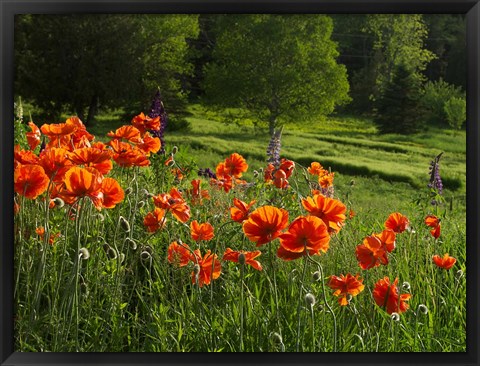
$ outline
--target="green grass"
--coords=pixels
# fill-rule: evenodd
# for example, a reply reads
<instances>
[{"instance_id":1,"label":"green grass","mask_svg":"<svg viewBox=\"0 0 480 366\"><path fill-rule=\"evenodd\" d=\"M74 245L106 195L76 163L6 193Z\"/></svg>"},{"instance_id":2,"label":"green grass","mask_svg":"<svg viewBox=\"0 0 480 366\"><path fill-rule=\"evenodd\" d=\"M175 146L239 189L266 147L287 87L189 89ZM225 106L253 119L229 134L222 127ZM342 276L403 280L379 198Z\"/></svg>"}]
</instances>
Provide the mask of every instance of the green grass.
<instances>
[{"instance_id":1,"label":"green grass","mask_svg":"<svg viewBox=\"0 0 480 366\"><path fill-rule=\"evenodd\" d=\"M72 221L69 206L46 209L47 201L17 199L22 207L15 219L15 270L17 290L15 294L15 349L19 351L88 352L294 351L317 352L464 352L466 348L466 286L464 273L466 269L465 134L431 129L425 134L410 136L378 136L370 120L337 117L313 125L285 125L281 155L295 160L297 165L288 190L280 190L263 182L263 176L253 173L265 167L265 152L269 139L266 133L234 125L225 126L215 115L194 104L188 118L191 130L166 133L168 153L176 145L180 150L175 156L176 166L185 170L186 178L177 182L161 156L155 155L150 168L114 169L111 174L129 193L116 208L97 211L86 198ZM300 199L310 194L308 184L315 180L303 170L312 161L318 161L335 172L335 197L356 213L337 234L331 237L329 250L320 256L286 262L276 257L279 239L258 248L244 236L240 223L230 221L229 210L235 197L248 202L256 200L254 208L266 205L281 207L289 211L289 222L305 213ZM202 188L209 191L211 198L198 205L188 200L192 218L183 225L168 212L165 228L153 234L146 232L142 219L155 208L145 190L155 195L168 192L173 185L186 192L198 168L214 168L234 151L243 155L249 164L245 179L254 185L226 193L212 188L207 179L202 178ZM167 261L167 247L174 239L205 252L210 249L221 258L226 248L261 251L260 261L264 269L261 273L247 266L243 274L238 264L223 261L221 277L201 289L191 282L193 263L181 268ZM382 231L388 214L399 211L410 219L412 230L398 234L395 249L388 255L389 263L369 270L360 270L354 250L366 236ZM409 308L396 322L374 302L372 294L375 283L385 276L410 284ZM327 284L328 276L359 273L366 288L345 307L340 306ZM428 187L428 163L442 150L441 173L452 180L444 193L447 202L438 209L431 205ZM215 229L214 240L197 244L190 237L189 222L194 219L212 224ZM129 121L121 121L117 115L104 115L90 131L100 137ZM442 233L439 240L434 240L424 222L425 215L434 213L441 217ZM457 258L455 266L448 271L435 268L431 256L445 252ZM53 246L34 233L37 226L48 226L52 233L62 233ZM82 261L77 255L82 246L89 250L90 258ZM304 302L307 292L317 299L311 308ZM130 224L130 231L121 230L120 217L126 218ZM105 243L118 253L113 259L104 249ZM417 311L421 303L429 309L426 315ZM323 277L316 281L312 274L322 271Z\"/></svg>"}]
</instances>

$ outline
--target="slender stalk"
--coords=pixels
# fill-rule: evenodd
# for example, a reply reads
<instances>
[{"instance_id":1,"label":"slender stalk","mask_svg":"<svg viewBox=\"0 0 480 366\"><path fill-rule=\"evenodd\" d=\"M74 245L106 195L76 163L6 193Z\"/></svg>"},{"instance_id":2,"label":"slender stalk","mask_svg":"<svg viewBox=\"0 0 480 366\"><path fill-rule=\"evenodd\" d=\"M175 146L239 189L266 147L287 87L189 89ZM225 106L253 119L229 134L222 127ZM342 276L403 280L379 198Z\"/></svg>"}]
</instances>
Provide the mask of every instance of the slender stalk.
<instances>
[{"instance_id":1,"label":"slender stalk","mask_svg":"<svg viewBox=\"0 0 480 366\"><path fill-rule=\"evenodd\" d=\"M299 352L300 345L300 341L301 317L301 309L302 295L303 283L305 279L305 277L307 266L307 259L305 256L304 261L304 266L301 279L299 283L299 296L297 310L298 317L297 328L297 336L296 351Z\"/></svg>"}]
</instances>

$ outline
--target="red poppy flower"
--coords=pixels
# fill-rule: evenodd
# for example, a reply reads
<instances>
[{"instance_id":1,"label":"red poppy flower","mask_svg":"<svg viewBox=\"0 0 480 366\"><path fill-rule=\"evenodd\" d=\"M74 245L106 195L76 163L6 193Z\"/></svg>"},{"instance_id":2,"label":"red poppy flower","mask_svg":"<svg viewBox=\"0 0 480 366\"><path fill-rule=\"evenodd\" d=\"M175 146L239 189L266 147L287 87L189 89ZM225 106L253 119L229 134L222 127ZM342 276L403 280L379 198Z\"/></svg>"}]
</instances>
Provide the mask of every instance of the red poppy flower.
<instances>
[{"instance_id":1,"label":"red poppy flower","mask_svg":"<svg viewBox=\"0 0 480 366\"><path fill-rule=\"evenodd\" d=\"M244 172L248 171L248 165L245 160L241 155L237 153L233 153L229 157L225 159L223 170L223 175L227 174L232 176L236 178L240 178Z\"/></svg>"},{"instance_id":2,"label":"red poppy flower","mask_svg":"<svg viewBox=\"0 0 480 366\"><path fill-rule=\"evenodd\" d=\"M269 182L273 180L274 177L273 176L275 169L274 165L272 164L268 164L264 172L264 178L265 182Z\"/></svg>"},{"instance_id":3,"label":"red poppy flower","mask_svg":"<svg viewBox=\"0 0 480 366\"><path fill-rule=\"evenodd\" d=\"M243 230L248 239L256 243L257 247L263 244L265 244L273 240L280 235L282 230L286 228L288 224L288 213L285 209L277 208L273 206L262 206L253 211L250 215L248 219L243 222Z\"/></svg>"},{"instance_id":4,"label":"red poppy flower","mask_svg":"<svg viewBox=\"0 0 480 366\"><path fill-rule=\"evenodd\" d=\"M319 194L312 197L307 197L306 199L302 199L302 206L312 215L321 218L327 225L329 232L339 233L345 219L346 206L341 202L335 199L323 196L323 195Z\"/></svg>"},{"instance_id":5,"label":"red poppy flower","mask_svg":"<svg viewBox=\"0 0 480 366\"><path fill-rule=\"evenodd\" d=\"M186 192L193 204L201 204L204 198L205 199L210 199L210 195L208 191L206 190L202 190L200 187L201 183L201 179L195 179L191 181L192 188L187 190Z\"/></svg>"},{"instance_id":6,"label":"red poppy flower","mask_svg":"<svg viewBox=\"0 0 480 366\"><path fill-rule=\"evenodd\" d=\"M214 230L213 226L209 223L205 223L199 224L197 220L193 220L190 225L192 239L198 242L203 240L207 241L211 240L214 236Z\"/></svg>"},{"instance_id":7,"label":"red poppy flower","mask_svg":"<svg viewBox=\"0 0 480 366\"><path fill-rule=\"evenodd\" d=\"M230 248L227 248L224 253L223 260L228 261L239 263L239 257L243 254L245 262L243 263L247 264L260 271L262 270L262 267L260 263L256 260L254 259L261 255L261 251L257 250L252 252L246 251L235 251Z\"/></svg>"},{"instance_id":8,"label":"red poppy flower","mask_svg":"<svg viewBox=\"0 0 480 366\"><path fill-rule=\"evenodd\" d=\"M96 169L101 173L105 175L109 173L113 167L112 161L110 159L110 153L93 147L88 147L84 148L78 148L68 154L69 159L74 163L78 165L82 165L85 167L92 167Z\"/></svg>"},{"instance_id":9,"label":"red poppy flower","mask_svg":"<svg viewBox=\"0 0 480 366\"><path fill-rule=\"evenodd\" d=\"M322 252L325 253L329 247L330 235L328 234L328 230L324 222L316 216L300 216L291 223L287 231L279 236L281 248L284 248L280 252L279 257L289 259L289 253L294 253L296 258L299 256L295 255L299 252L302 256L307 255L318 255Z\"/></svg>"},{"instance_id":10,"label":"red poppy flower","mask_svg":"<svg viewBox=\"0 0 480 366\"><path fill-rule=\"evenodd\" d=\"M217 254L211 254L209 249L202 259L199 249L195 250L195 251L195 256L198 262L199 269L198 274L198 285L201 286L210 284L211 280L215 280L220 276L221 272L221 262L217 258ZM192 273L192 283L196 284L196 276L195 269Z\"/></svg>"},{"instance_id":11,"label":"red poppy flower","mask_svg":"<svg viewBox=\"0 0 480 366\"><path fill-rule=\"evenodd\" d=\"M332 295L339 297L338 301L341 306L348 306L347 295L355 296L364 290L363 280L358 278L359 275L354 276L348 273L345 277L342 273L340 276L331 275L328 284L329 288L336 290Z\"/></svg>"},{"instance_id":12,"label":"red poppy flower","mask_svg":"<svg viewBox=\"0 0 480 366\"><path fill-rule=\"evenodd\" d=\"M20 165L15 168L14 173L14 189L17 193L26 197L30 199L34 199L46 191L48 187L50 180L42 167L38 165L29 164L27 165Z\"/></svg>"},{"instance_id":13,"label":"red poppy flower","mask_svg":"<svg viewBox=\"0 0 480 366\"><path fill-rule=\"evenodd\" d=\"M41 140L41 132L39 128L34 123L30 121L28 124L31 129L31 132L27 132L26 135L27 142L31 150L35 150L36 147L40 144Z\"/></svg>"},{"instance_id":14,"label":"red poppy flower","mask_svg":"<svg viewBox=\"0 0 480 366\"><path fill-rule=\"evenodd\" d=\"M254 200L253 200L248 204L242 201L237 198L234 198L233 203L235 207L231 207L230 209L230 213L232 220L236 221L241 223L242 222L248 218L250 209L256 201Z\"/></svg>"},{"instance_id":15,"label":"red poppy flower","mask_svg":"<svg viewBox=\"0 0 480 366\"><path fill-rule=\"evenodd\" d=\"M406 230L409 226L409 221L407 217L402 215L401 213L396 212L391 214L390 214L385 223L385 228L389 229L397 233L401 233Z\"/></svg>"},{"instance_id":16,"label":"red poppy flower","mask_svg":"<svg viewBox=\"0 0 480 366\"><path fill-rule=\"evenodd\" d=\"M295 163L293 161L283 158L281 160L279 169L284 171L287 179L290 178L291 174L292 174L295 167Z\"/></svg>"},{"instance_id":17,"label":"red poppy flower","mask_svg":"<svg viewBox=\"0 0 480 366\"><path fill-rule=\"evenodd\" d=\"M388 277L383 277L385 278L379 280L375 285L373 292L373 296L375 301L377 305L385 309L389 315L395 312L400 314L406 311L409 307L405 301L407 301L411 298L411 294L399 294L398 286L398 279L397 277L391 285Z\"/></svg>"},{"instance_id":18,"label":"red poppy flower","mask_svg":"<svg viewBox=\"0 0 480 366\"><path fill-rule=\"evenodd\" d=\"M149 166L150 162L145 154L139 149L125 142L121 142L120 140L114 139L109 142L109 144L113 149L113 154L112 158L118 165L122 167L143 166Z\"/></svg>"},{"instance_id":19,"label":"red poppy flower","mask_svg":"<svg viewBox=\"0 0 480 366\"><path fill-rule=\"evenodd\" d=\"M229 175L225 175L221 178L215 179L214 178L210 179L210 185L219 189L222 189L227 193L232 189L233 185L233 180L231 176Z\"/></svg>"},{"instance_id":20,"label":"red poppy flower","mask_svg":"<svg viewBox=\"0 0 480 366\"><path fill-rule=\"evenodd\" d=\"M140 132L141 133L143 133L149 130L155 130L155 131L160 129L160 117L151 118L148 116L146 116L143 112L136 116L132 119L131 124L137 128Z\"/></svg>"},{"instance_id":21,"label":"red poppy flower","mask_svg":"<svg viewBox=\"0 0 480 366\"><path fill-rule=\"evenodd\" d=\"M40 238L42 240L43 240L45 235L45 231L44 227L40 226L42 227L37 227L35 231ZM49 244L52 245L54 244L56 238L60 237L62 235L59 233L55 233L57 234L50 234L49 237Z\"/></svg>"},{"instance_id":22,"label":"red poppy flower","mask_svg":"<svg viewBox=\"0 0 480 366\"><path fill-rule=\"evenodd\" d=\"M186 244L179 244L175 241L169 245L168 250L168 262L176 264L180 267L187 265L191 261L195 261L194 256L190 249L190 247Z\"/></svg>"},{"instance_id":23,"label":"red poppy flower","mask_svg":"<svg viewBox=\"0 0 480 366\"><path fill-rule=\"evenodd\" d=\"M283 189L287 187L289 182L288 183L287 176L284 170L280 169L279 169L273 173L273 182L274 186L280 189Z\"/></svg>"},{"instance_id":24,"label":"red poppy flower","mask_svg":"<svg viewBox=\"0 0 480 366\"><path fill-rule=\"evenodd\" d=\"M362 244L356 247L356 257L358 261L361 268L365 270L373 268L378 266L381 264L385 265L388 264L387 251L385 245L383 245L379 237L375 235L372 235L365 238Z\"/></svg>"},{"instance_id":25,"label":"red poppy flower","mask_svg":"<svg viewBox=\"0 0 480 366\"><path fill-rule=\"evenodd\" d=\"M92 168L86 168L72 167L66 172L64 181L65 185L65 189L61 191L61 196L70 197L76 199L83 197L90 197L96 208L100 209L102 207L103 195L101 191L103 177L100 172Z\"/></svg>"},{"instance_id":26,"label":"red poppy flower","mask_svg":"<svg viewBox=\"0 0 480 366\"><path fill-rule=\"evenodd\" d=\"M115 207L118 203L122 202L124 198L124 191L117 181L115 179L108 177L103 179L101 186L101 190L103 194L103 199L102 206L105 208L111 208Z\"/></svg>"},{"instance_id":27,"label":"red poppy flower","mask_svg":"<svg viewBox=\"0 0 480 366\"><path fill-rule=\"evenodd\" d=\"M160 194L153 197L154 205L161 208L172 212L173 216L178 220L183 223L187 221L190 217L190 208L185 201L180 193L174 186L168 194Z\"/></svg>"},{"instance_id":28,"label":"red poppy flower","mask_svg":"<svg viewBox=\"0 0 480 366\"><path fill-rule=\"evenodd\" d=\"M438 255L434 255L432 258L434 263L440 268L446 269L447 270L451 269L456 262L456 258L449 256L448 253L444 254L443 258Z\"/></svg>"},{"instance_id":29,"label":"red poppy flower","mask_svg":"<svg viewBox=\"0 0 480 366\"><path fill-rule=\"evenodd\" d=\"M428 215L425 219L425 224L430 227L432 227L432 230L430 230L431 235L437 240L440 235L441 231L440 226L440 219L434 215Z\"/></svg>"},{"instance_id":30,"label":"red poppy flower","mask_svg":"<svg viewBox=\"0 0 480 366\"><path fill-rule=\"evenodd\" d=\"M318 162L312 162L308 168L307 169L310 174L319 176L322 172L324 170L322 165Z\"/></svg>"},{"instance_id":31,"label":"red poppy flower","mask_svg":"<svg viewBox=\"0 0 480 366\"><path fill-rule=\"evenodd\" d=\"M117 139L121 140L123 139L129 141L133 143L139 143L143 142L141 137L140 132L136 127L129 125L125 125L115 130L115 132L111 131L107 134L107 136L113 139Z\"/></svg>"},{"instance_id":32,"label":"red poppy flower","mask_svg":"<svg viewBox=\"0 0 480 366\"><path fill-rule=\"evenodd\" d=\"M153 212L149 212L145 217L143 222L148 232L155 232L161 228L163 228L166 222L166 213L163 209L156 207Z\"/></svg>"},{"instance_id":33,"label":"red poppy flower","mask_svg":"<svg viewBox=\"0 0 480 366\"><path fill-rule=\"evenodd\" d=\"M75 124L70 121L65 122L67 123L51 124L44 124L40 127L41 133L49 137L51 140L70 135L76 131L77 127Z\"/></svg>"}]
</instances>

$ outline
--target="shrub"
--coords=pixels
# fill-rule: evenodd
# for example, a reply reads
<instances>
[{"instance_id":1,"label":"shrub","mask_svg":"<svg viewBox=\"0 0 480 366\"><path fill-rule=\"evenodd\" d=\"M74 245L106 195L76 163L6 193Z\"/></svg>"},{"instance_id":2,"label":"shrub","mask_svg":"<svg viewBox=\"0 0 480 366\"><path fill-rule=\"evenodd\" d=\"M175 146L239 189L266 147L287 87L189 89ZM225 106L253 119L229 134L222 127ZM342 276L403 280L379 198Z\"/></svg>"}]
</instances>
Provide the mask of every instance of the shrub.
<instances>
[{"instance_id":1,"label":"shrub","mask_svg":"<svg viewBox=\"0 0 480 366\"><path fill-rule=\"evenodd\" d=\"M426 119L431 123L445 125L448 123L446 113L444 109L445 103L449 101L452 97L459 98L465 98L461 88L450 84L440 79L437 81L430 81L425 84L422 97L421 96L420 102L424 110Z\"/></svg>"},{"instance_id":2,"label":"shrub","mask_svg":"<svg viewBox=\"0 0 480 366\"><path fill-rule=\"evenodd\" d=\"M454 129L460 129L466 120L466 100L463 98L451 97L444 105L444 111L446 115L447 120L450 126Z\"/></svg>"}]
</instances>

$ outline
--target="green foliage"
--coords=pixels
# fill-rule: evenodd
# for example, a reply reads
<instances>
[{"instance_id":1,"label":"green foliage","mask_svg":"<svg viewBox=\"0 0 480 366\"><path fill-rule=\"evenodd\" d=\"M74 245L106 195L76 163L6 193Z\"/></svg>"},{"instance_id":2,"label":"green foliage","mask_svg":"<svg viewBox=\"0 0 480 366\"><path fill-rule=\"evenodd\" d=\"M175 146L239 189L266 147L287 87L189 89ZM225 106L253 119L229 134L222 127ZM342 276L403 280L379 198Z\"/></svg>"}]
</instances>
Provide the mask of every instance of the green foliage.
<instances>
[{"instance_id":1,"label":"green foliage","mask_svg":"<svg viewBox=\"0 0 480 366\"><path fill-rule=\"evenodd\" d=\"M444 106L444 110L447 117L447 120L450 126L454 129L460 129L466 120L466 99L453 97L447 101Z\"/></svg>"},{"instance_id":2,"label":"green foliage","mask_svg":"<svg viewBox=\"0 0 480 366\"><path fill-rule=\"evenodd\" d=\"M376 102L376 113L375 122L378 126L381 133L390 133L411 134L420 131L423 125L419 117L419 107L420 87L417 79L414 74L402 65L395 67L396 73L393 75L392 80L386 83L383 93Z\"/></svg>"},{"instance_id":3,"label":"green foliage","mask_svg":"<svg viewBox=\"0 0 480 366\"><path fill-rule=\"evenodd\" d=\"M268 123L270 134L277 125L287 120L296 119L304 119L331 113L336 106L347 101L348 85L345 67L335 62L338 55L335 44L330 38L333 26L330 17L319 15L268 15L230 15L219 18L216 27L216 44L213 53L213 61L206 66L205 87L209 100L215 104L227 107L241 107L251 112L262 123Z\"/></svg>"},{"instance_id":4,"label":"green foliage","mask_svg":"<svg viewBox=\"0 0 480 366\"><path fill-rule=\"evenodd\" d=\"M425 116L429 121L430 123L438 125L447 125L448 122L445 110L445 105L452 97L457 98L464 98L464 93L461 88L448 83L442 79L437 80L439 81L429 81L424 85L423 92L420 102L425 112Z\"/></svg>"}]
</instances>

